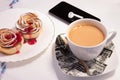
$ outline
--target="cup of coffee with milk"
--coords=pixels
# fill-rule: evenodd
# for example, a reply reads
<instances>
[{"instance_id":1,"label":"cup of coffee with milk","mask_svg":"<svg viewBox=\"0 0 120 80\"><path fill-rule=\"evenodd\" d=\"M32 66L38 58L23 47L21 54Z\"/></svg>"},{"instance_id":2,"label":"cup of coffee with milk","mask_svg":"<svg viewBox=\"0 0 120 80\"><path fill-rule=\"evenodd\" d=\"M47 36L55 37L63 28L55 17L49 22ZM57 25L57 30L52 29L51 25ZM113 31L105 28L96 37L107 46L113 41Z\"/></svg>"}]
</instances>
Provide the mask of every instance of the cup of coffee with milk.
<instances>
[{"instance_id":1,"label":"cup of coffee with milk","mask_svg":"<svg viewBox=\"0 0 120 80\"><path fill-rule=\"evenodd\" d=\"M87 18L85 19L80 19L75 21L70 24L68 29L66 35L68 42L68 44L71 50L76 57L82 60L90 60L96 58L101 52L106 44L107 44L115 37L116 33L116 31L112 31L108 32L108 31L104 25L100 22L96 20L92 19L87 19Z\"/></svg>"}]
</instances>

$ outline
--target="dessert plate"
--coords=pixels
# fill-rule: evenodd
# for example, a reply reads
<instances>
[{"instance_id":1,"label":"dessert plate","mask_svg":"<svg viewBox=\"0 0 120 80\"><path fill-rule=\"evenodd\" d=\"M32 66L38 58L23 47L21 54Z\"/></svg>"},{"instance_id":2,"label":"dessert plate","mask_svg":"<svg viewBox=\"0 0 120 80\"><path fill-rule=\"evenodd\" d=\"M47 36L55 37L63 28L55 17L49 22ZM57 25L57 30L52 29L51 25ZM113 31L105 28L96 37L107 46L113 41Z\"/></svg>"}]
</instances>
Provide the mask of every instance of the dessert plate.
<instances>
[{"instance_id":1,"label":"dessert plate","mask_svg":"<svg viewBox=\"0 0 120 80\"><path fill-rule=\"evenodd\" d=\"M19 19L20 15L21 15L28 12L32 12L38 15L39 18L42 22L42 30L38 38L37 37L37 41L34 45L30 45L26 43L24 44L23 45L20 51L20 53L12 55L6 55L2 53L0 53L0 61L3 62L13 62L25 60L33 57L37 55L42 53L43 51L47 49L47 48L50 44L54 36L54 33L55 31L53 23L50 18L45 15L42 13L36 10L33 10L21 8L15 8L17 9L12 9L4 11L5 12L0 12L0 28L11 28L9 29L15 28L15 24L18 19Z\"/></svg>"},{"instance_id":2,"label":"dessert plate","mask_svg":"<svg viewBox=\"0 0 120 80\"><path fill-rule=\"evenodd\" d=\"M100 55L96 58L92 60L86 61L81 60L74 56L69 47L67 43L66 36L65 38L64 34L60 34L56 39L55 46L55 57L58 65L60 69L64 74L76 77L93 77L103 75L110 72L111 71L115 70L118 64L118 59L114 49L114 45L113 42L112 42L104 47L104 48Z\"/></svg>"}]
</instances>

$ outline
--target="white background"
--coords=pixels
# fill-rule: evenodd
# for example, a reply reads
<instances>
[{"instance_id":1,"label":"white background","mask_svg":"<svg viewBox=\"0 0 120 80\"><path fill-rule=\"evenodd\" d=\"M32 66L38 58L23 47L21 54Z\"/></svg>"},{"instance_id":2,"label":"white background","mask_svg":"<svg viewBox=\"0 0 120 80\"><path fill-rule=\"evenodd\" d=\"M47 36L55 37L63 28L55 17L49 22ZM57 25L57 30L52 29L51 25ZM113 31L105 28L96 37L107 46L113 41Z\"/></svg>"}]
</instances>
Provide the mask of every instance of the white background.
<instances>
[{"instance_id":1,"label":"white background","mask_svg":"<svg viewBox=\"0 0 120 80\"><path fill-rule=\"evenodd\" d=\"M18 0L21 1L17 3L12 7L17 8L26 8L38 10L51 18L54 23L55 29L55 38L54 38L52 43L46 51L41 55L35 57L31 59L29 59L25 61L11 63L7 63L7 69L5 73L2 77L2 80L119 80L120 78L119 73L120 75L120 61L119 59L119 64L117 69L103 76L96 77L90 78L76 78L64 75L58 68L53 57L54 52L53 51L53 46L55 39L58 34L63 33L65 32L68 26L68 25L61 21L48 14L48 10L61 1L62 0ZM105 25L106 25L108 29L113 29L117 31L117 36L113 39L115 46L117 55L120 56L120 35L120 0L63 0L77 7L94 15L100 18ZM9 9L9 6L8 6L11 0L0 0L0 11L3 11Z\"/></svg>"}]
</instances>

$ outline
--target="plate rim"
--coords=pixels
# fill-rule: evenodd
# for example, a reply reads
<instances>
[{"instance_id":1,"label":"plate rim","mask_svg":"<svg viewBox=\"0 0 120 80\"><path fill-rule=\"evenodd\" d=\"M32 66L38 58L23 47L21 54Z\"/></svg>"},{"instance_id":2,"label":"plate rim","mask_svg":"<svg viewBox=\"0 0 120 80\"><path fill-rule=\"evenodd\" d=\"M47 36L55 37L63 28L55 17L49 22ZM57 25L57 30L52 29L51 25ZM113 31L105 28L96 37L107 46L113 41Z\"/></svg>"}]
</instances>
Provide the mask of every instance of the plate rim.
<instances>
[{"instance_id":1,"label":"plate rim","mask_svg":"<svg viewBox=\"0 0 120 80\"><path fill-rule=\"evenodd\" d=\"M51 32L53 32L51 36L51 38L49 42L46 46L47 47L43 47L45 48L34 55L33 56L25 57L22 59L18 58L20 59L15 60L11 59L10 60L6 59L8 60L4 59L1 59L0 62L17 62L26 60L34 57L40 54L44 54L42 53L49 47L52 42L54 37L55 37L55 27L54 23L51 18L47 15L46 15L38 10L31 9L25 8L12 8L14 9L10 9L0 12L0 15L2 12L2 14L6 12L18 10L24 10L26 13L27 9L29 12L29 10L35 12L40 13L41 16L41 14L45 16L47 20L49 20L50 23L51 21L50 25L52 26L53 31ZM0 54L2 54L1 52ZM3 53L3 55L4 55L4 54ZM6 54L5 53L5 55L6 55ZM8 57L9 57L9 56L8 55Z\"/></svg>"}]
</instances>

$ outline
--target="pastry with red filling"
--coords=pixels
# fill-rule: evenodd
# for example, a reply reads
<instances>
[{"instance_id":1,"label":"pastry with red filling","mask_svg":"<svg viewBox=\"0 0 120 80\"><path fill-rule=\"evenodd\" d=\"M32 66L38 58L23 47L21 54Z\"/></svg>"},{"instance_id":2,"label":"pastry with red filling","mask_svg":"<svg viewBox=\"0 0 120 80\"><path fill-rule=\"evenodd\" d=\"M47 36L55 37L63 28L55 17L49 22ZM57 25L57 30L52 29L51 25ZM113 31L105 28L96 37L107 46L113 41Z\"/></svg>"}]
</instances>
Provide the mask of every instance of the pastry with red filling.
<instances>
[{"instance_id":1,"label":"pastry with red filling","mask_svg":"<svg viewBox=\"0 0 120 80\"><path fill-rule=\"evenodd\" d=\"M19 51L21 48L24 41L24 40L20 33L17 33L19 32L11 29L3 28L4 29L0 29L0 52L7 54L14 54L18 52L19 52Z\"/></svg>"},{"instance_id":2,"label":"pastry with red filling","mask_svg":"<svg viewBox=\"0 0 120 80\"><path fill-rule=\"evenodd\" d=\"M19 30L22 34L25 40L33 39L38 37L41 31L41 21L36 14L29 12L27 13L26 13L20 16L20 17L17 22L16 26L17 30Z\"/></svg>"}]
</instances>

